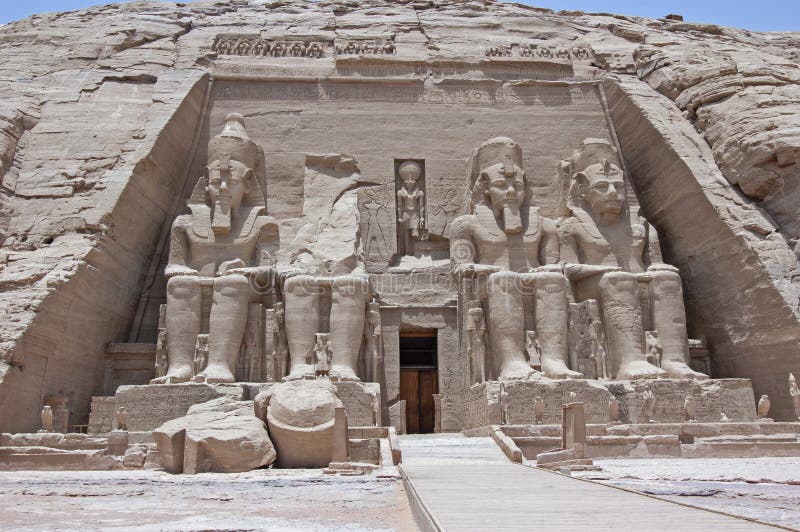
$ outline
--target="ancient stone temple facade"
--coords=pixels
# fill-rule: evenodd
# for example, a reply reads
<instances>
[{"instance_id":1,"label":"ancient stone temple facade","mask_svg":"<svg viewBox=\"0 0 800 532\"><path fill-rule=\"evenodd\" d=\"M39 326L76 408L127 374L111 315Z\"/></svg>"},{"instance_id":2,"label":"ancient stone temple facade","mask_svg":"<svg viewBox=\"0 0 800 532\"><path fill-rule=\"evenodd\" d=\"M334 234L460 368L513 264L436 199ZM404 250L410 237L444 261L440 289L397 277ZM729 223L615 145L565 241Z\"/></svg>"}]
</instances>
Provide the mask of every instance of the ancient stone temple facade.
<instances>
[{"instance_id":1,"label":"ancient stone temple facade","mask_svg":"<svg viewBox=\"0 0 800 532\"><path fill-rule=\"evenodd\" d=\"M788 374L800 371L797 257L797 135L798 59L791 39L676 21L565 13L496 2L230 2L110 6L61 16L42 15L0 29L0 176L0 432L33 432L41 428L44 406L56 432L88 424L108 425L121 408L130 431L150 431L211 399L253 400L262 411L280 464L330 463L330 448L309 459L291 453L307 434L330 439L342 408L350 426L393 427L408 432L457 431L499 423L557 422L563 403L584 401L588 422L676 422L684 419L754 421L757 396L769 395L773 419L796 419L797 383L787 392Z\"/></svg>"}]
</instances>

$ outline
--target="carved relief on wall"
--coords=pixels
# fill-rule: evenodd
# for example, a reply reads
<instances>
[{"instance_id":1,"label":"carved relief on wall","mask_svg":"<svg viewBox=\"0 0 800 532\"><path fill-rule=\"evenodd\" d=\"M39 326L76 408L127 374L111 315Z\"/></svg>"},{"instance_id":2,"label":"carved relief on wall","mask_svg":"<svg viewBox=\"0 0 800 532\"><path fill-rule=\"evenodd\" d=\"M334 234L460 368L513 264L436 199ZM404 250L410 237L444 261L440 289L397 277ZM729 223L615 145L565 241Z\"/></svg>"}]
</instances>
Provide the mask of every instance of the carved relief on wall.
<instances>
[{"instance_id":1,"label":"carved relief on wall","mask_svg":"<svg viewBox=\"0 0 800 532\"><path fill-rule=\"evenodd\" d=\"M441 178L432 181L427 187L427 203L428 207L427 218L427 227L429 234L444 238L449 238L450 226L453 220L459 215L464 213L464 189L463 178L455 178L451 179Z\"/></svg>"},{"instance_id":2,"label":"carved relief on wall","mask_svg":"<svg viewBox=\"0 0 800 532\"><path fill-rule=\"evenodd\" d=\"M594 58L594 54L591 48L587 46L561 46L541 44L520 44L514 43L510 45L501 45L489 47L485 50L485 55L490 58L497 57L536 59L547 60L578 61L589 62Z\"/></svg>"},{"instance_id":3,"label":"carved relief on wall","mask_svg":"<svg viewBox=\"0 0 800 532\"><path fill-rule=\"evenodd\" d=\"M396 54L396 47L393 38L379 39L381 38L366 38L362 39L337 39L335 46L336 55L392 55Z\"/></svg>"},{"instance_id":4,"label":"carved relief on wall","mask_svg":"<svg viewBox=\"0 0 800 532\"><path fill-rule=\"evenodd\" d=\"M249 35L221 34L216 37L211 47L212 51L220 55L267 57L291 57L322 58L332 46L332 41L303 38L285 39L265 39L257 35Z\"/></svg>"},{"instance_id":5,"label":"carved relief on wall","mask_svg":"<svg viewBox=\"0 0 800 532\"><path fill-rule=\"evenodd\" d=\"M386 268L397 251L396 232L395 221L394 182L381 185L365 187L358 190L358 206L360 214L360 233L366 266L371 271L381 271Z\"/></svg>"}]
</instances>

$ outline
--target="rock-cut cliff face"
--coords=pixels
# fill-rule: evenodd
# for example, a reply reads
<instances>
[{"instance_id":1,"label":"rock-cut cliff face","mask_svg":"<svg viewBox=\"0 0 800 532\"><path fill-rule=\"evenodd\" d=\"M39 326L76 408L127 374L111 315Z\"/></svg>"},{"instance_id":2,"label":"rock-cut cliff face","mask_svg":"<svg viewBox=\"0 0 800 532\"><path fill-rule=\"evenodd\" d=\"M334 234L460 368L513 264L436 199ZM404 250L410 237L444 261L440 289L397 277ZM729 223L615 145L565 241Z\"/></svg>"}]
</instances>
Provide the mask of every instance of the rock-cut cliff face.
<instances>
[{"instance_id":1,"label":"rock-cut cliff face","mask_svg":"<svg viewBox=\"0 0 800 532\"><path fill-rule=\"evenodd\" d=\"M681 268L692 332L705 335L714 355L715 376L751 377L758 394L769 393L777 419L791 417L786 381L789 371L800 371L800 314L795 247L800 234L800 35L759 33L688 22L546 10L510 3L443 0L340 2L226 0L188 3L136 2L65 13L41 14L0 28L0 431L34 430L43 400L66 397L75 423L86 419L91 396L102 391L107 342L136 339L145 325L152 326L152 307L141 300L157 281L165 228L179 211L199 172L210 127L220 121L215 107L220 81L301 78L321 83L341 77L398 77L426 88L473 82L491 86L498 96L524 84L542 64L558 62L567 74L536 82L555 85L600 80L606 113L643 212L660 231L667 260ZM345 152L326 131L317 131L298 105L295 123L274 132L272 152L290 153L269 171L295 177L269 185L269 212L281 220L281 241L298 242L311 222L303 210L307 155ZM232 35L268 42L313 38L332 46L298 56L220 49L219 42ZM368 157L354 186L378 187ZM331 233L357 232L360 221L347 219ZM452 159L466 158L476 143L470 138ZM356 206L357 192L348 190L337 204ZM310 148L284 145L299 131ZM469 127L452 124L451 136L470 135ZM363 119L372 124L382 121L378 111ZM325 239L305 247L322 251ZM266 108L250 113L263 118L271 112ZM554 160L572 152L566 145ZM523 62L532 74L518 74Z\"/></svg>"}]
</instances>

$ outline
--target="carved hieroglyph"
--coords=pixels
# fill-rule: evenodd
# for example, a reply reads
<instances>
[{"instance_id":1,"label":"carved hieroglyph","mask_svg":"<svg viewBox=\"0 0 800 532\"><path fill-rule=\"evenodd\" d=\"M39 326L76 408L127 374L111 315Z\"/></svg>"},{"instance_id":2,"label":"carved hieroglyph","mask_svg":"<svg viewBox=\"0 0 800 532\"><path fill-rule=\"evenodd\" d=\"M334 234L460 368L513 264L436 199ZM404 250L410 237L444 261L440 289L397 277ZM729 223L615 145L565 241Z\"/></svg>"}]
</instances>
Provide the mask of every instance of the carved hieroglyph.
<instances>
[{"instance_id":1,"label":"carved hieroglyph","mask_svg":"<svg viewBox=\"0 0 800 532\"><path fill-rule=\"evenodd\" d=\"M244 336L249 303L260 301L264 288L272 282L272 266L258 266L257 261L271 248L277 237L277 222L263 215L265 200L262 185L265 181L263 151L247 136L243 116L236 114L229 114L223 131L209 142L207 172L198 181L189 201L190 214L180 216L174 221L170 238L170 253L165 275L167 280L166 334L168 359L168 372L154 382L183 382L192 378L214 382L233 382L236 359ZM204 287L212 295L209 323L207 365L201 373L194 375L195 347L201 330Z\"/></svg>"},{"instance_id":2,"label":"carved hieroglyph","mask_svg":"<svg viewBox=\"0 0 800 532\"><path fill-rule=\"evenodd\" d=\"M473 288L478 299L485 301L488 318L490 351L492 355L492 375L501 380L529 378L533 373L525 353L525 298L532 295L535 301L535 328L540 341L542 371L546 376L562 378L581 376L567 367L567 327L568 309L565 280L558 265L558 244L555 222L539 215L538 210L526 201L526 176L522 168L522 149L511 138L497 137L484 142L473 154L470 182L472 214L460 216L452 223L450 248L453 272L460 287L467 280L475 281Z\"/></svg>"},{"instance_id":3,"label":"carved hieroglyph","mask_svg":"<svg viewBox=\"0 0 800 532\"><path fill-rule=\"evenodd\" d=\"M561 258L577 301L592 299L599 301L612 362L612 373L619 379L652 378L668 375L674 378L708 378L688 367L688 340L680 277L675 267L662 263L656 232L646 221L632 219L626 207L626 185L614 148L608 141L600 139L586 139L566 163L571 177L569 207L571 216L560 224ZM643 312L650 312L663 351L660 368L648 362L644 347ZM640 290L648 290L652 309L642 308Z\"/></svg>"}]
</instances>

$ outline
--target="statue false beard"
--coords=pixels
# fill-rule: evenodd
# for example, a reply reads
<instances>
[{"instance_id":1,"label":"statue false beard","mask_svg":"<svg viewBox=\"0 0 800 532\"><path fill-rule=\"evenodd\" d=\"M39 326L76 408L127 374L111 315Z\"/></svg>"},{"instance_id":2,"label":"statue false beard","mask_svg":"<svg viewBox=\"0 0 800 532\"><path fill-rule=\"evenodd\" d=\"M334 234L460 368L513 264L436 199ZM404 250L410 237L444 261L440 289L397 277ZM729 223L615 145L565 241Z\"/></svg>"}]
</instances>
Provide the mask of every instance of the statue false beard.
<instances>
[{"instance_id":1,"label":"statue false beard","mask_svg":"<svg viewBox=\"0 0 800 532\"><path fill-rule=\"evenodd\" d=\"M522 223L519 206L515 205L505 205L502 210L502 218L504 230L507 234L519 234L522 230Z\"/></svg>"},{"instance_id":2,"label":"statue false beard","mask_svg":"<svg viewBox=\"0 0 800 532\"><path fill-rule=\"evenodd\" d=\"M230 232L231 228L231 219L230 196L226 195L219 195L213 209L211 227L215 234L226 234Z\"/></svg>"}]
</instances>

